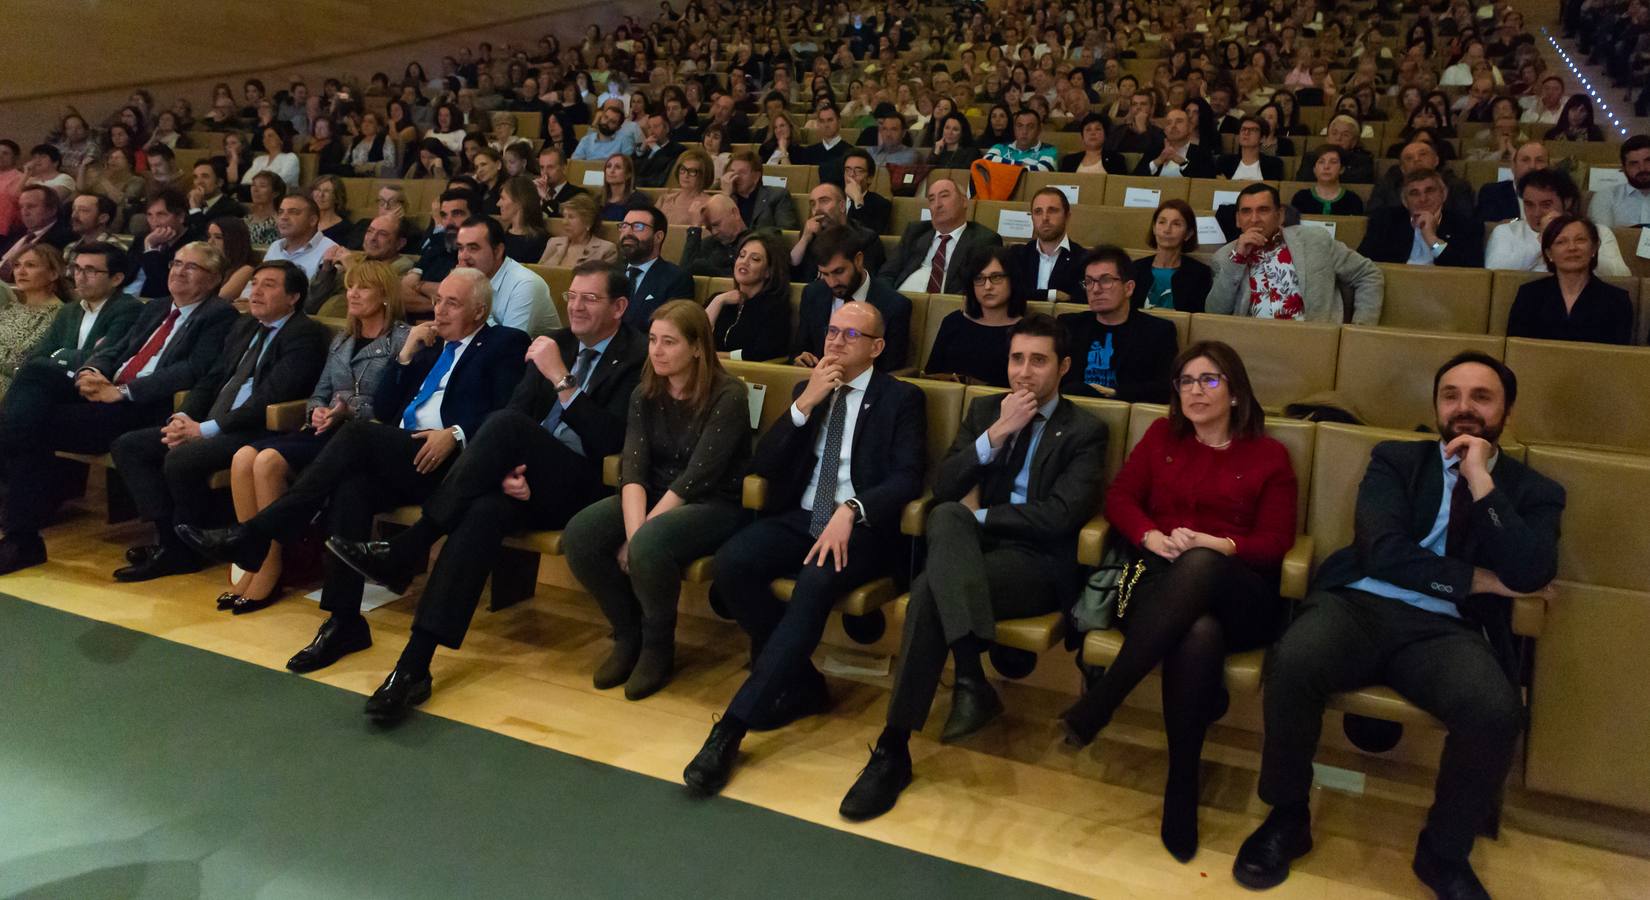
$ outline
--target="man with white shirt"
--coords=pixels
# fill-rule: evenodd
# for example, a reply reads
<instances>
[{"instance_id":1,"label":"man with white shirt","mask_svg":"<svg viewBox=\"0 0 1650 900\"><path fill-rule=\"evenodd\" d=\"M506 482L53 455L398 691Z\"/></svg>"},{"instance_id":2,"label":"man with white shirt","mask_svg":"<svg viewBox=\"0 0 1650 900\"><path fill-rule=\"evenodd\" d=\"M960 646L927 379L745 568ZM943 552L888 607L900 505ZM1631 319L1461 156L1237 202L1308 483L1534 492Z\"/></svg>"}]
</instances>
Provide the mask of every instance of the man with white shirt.
<instances>
[{"instance_id":1,"label":"man with white shirt","mask_svg":"<svg viewBox=\"0 0 1650 900\"><path fill-rule=\"evenodd\" d=\"M900 561L899 520L905 504L922 494L926 419L923 391L872 367L885 346L882 316L871 304L850 301L831 314L823 356L806 381L797 385L788 415L782 415L755 447L751 470L765 479L772 512L734 535L716 554L716 586L751 641L752 671L683 775L688 787L703 795L718 793L731 775L739 744L747 729L776 729L805 716L825 711L831 704L824 676L809 662L838 598L876 578L891 575ZM774 597L770 584L782 576L796 579L788 603Z\"/></svg>"},{"instance_id":2,"label":"man with white shirt","mask_svg":"<svg viewBox=\"0 0 1650 900\"><path fill-rule=\"evenodd\" d=\"M1070 205L1065 193L1055 187L1045 187L1035 193L1029 205L1033 239L1010 249L1014 282L1023 300L1055 300L1057 293L1064 293L1067 299L1075 300L1083 295L1080 283L1084 277L1081 262L1085 252L1083 247L1070 240L1067 230Z\"/></svg>"},{"instance_id":3,"label":"man with white shirt","mask_svg":"<svg viewBox=\"0 0 1650 900\"><path fill-rule=\"evenodd\" d=\"M907 292L964 294L964 261L975 247L1002 244L1001 236L985 226L968 220L968 205L962 187L949 178L930 178L928 188L929 220L909 223L895 251L879 274L898 290Z\"/></svg>"},{"instance_id":4,"label":"man with white shirt","mask_svg":"<svg viewBox=\"0 0 1650 900\"><path fill-rule=\"evenodd\" d=\"M492 288L491 323L521 331L531 337L541 336L561 327L558 312L551 299L548 284L540 276L508 257L504 243L506 230L494 217L469 219L459 229L457 239L458 266L479 270L488 277Z\"/></svg>"},{"instance_id":5,"label":"man with white shirt","mask_svg":"<svg viewBox=\"0 0 1650 900\"><path fill-rule=\"evenodd\" d=\"M1528 172L1517 182L1522 204L1522 217L1496 226L1487 241L1484 268L1540 272L1549 272L1542 248L1542 233L1552 220L1562 215L1576 213L1580 203L1580 192L1569 176L1558 170L1545 169ZM1595 273L1602 277L1630 277L1632 273L1624 260L1616 238L1610 229L1600 228Z\"/></svg>"},{"instance_id":6,"label":"man with white shirt","mask_svg":"<svg viewBox=\"0 0 1650 900\"><path fill-rule=\"evenodd\" d=\"M1621 168L1625 181L1594 193L1589 209L1589 216L1601 229L1650 225L1650 136L1635 135L1623 143L1620 149Z\"/></svg>"},{"instance_id":7,"label":"man with white shirt","mask_svg":"<svg viewBox=\"0 0 1650 900\"><path fill-rule=\"evenodd\" d=\"M276 226L281 238L266 250L263 261L288 261L297 266L308 279L313 277L328 253L337 244L318 230L319 210L313 199L306 193L289 195L282 199L278 208ZM250 280L242 296L250 296L251 285Z\"/></svg>"},{"instance_id":8,"label":"man with white shirt","mask_svg":"<svg viewBox=\"0 0 1650 900\"><path fill-rule=\"evenodd\" d=\"M1476 38L1469 38L1460 61L1444 70L1438 82L1440 87L1463 87L1471 85L1474 80L1474 70L1481 64L1486 65L1496 87L1504 86L1504 80L1499 68L1485 62L1485 47L1483 42Z\"/></svg>"},{"instance_id":9,"label":"man with white shirt","mask_svg":"<svg viewBox=\"0 0 1650 900\"><path fill-rule=\"evenodd\" d=\"M47 358L67 372L76 371L93 352L105 343L122 341L144 307L133 295L120 291L127 280L128 255L119 244L89 241L81 244L68 268L78 300L63 305L46 332L28 352L25 359Z\"/></svg>"},{"instance_id":10,"label":"man with white shirt","mask_svg":"<svg viewBox=\"0 0 1650 900\"><path fill-rule=\"evenodd\" d=\"M917 161L916 151L905 143L906 123L893 104L885 103L879 105L875 111L877 143L867 150L872 159L879 165L910 165Z\"/></svg>"},{"instance_id":11,"label":"man with white shirt","mask_svg":"<svg viewBox=\"0 0 1650 900\"><path fill-rule=\"evenodd\" d=\"M1519 120L1525 124L1535 124L1553 126L1559 124L1560 115L1567 98L1563 79L1555 75L1550 75L1542 79L1539 94L1527 99L1531 101Z\"/></svg>"},{"instance_id":12,"label":"man with white shirt","mask_svg":"<svg viewBox=\"0 0 1650 900\"><path fill-rule=\"evenodd\" d=\"M116 438L128 431L161 424L172 414L174 393L191 388L222 354L226 336L237 315L232 305L217 296L224 265L222 253L208 244L196 242L179 249L168 270L167 283L171 298L147 304L123 339L106 341L73 373L51 358L33 359L21 366L0 407L0 458L9 477L8 493L0 510L0 575L45 562L46 549L40 533L62 498L67 473L53 452L105 453Z\"/></svg>"}]
</instances>

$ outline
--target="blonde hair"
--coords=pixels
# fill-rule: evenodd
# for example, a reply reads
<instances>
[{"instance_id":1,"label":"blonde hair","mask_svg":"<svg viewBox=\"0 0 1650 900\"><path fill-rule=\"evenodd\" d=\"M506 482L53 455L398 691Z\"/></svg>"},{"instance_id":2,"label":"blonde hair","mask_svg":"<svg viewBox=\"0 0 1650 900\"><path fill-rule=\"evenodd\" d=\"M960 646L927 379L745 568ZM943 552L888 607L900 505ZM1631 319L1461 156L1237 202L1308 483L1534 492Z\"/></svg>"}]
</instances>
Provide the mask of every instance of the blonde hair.
<instances>
[{"instance_id":1,"label":"blonde hair","mask_svg":"<svg viewBox=\"0 0 1650 900\"><path fill-rule=\"evenodd\" d=\"M45 243L35 243L19 253L18 260L27 255L34 255L46 269L53 294L61 301L68 302L74 298L73 285L67 273L67 268L63 255L56 247Z\"/></svg>"},{"instance_id":2,"label":"blonde hair","mask_svg":"<svg viewBox=\"0 0 1650 900\"><path fill-rule=\"evenodd\" d=\"M387 323L393 323L404 319L404 311L399 290L400 281L389 263L360 257L358 253L353 255L346 265L343 279L346 290L357 287L379 290L383 299ZM347 319L347 329L353 338L363 337L361 323L356 315L350 314Z\"/></svg>"}]
</instances>

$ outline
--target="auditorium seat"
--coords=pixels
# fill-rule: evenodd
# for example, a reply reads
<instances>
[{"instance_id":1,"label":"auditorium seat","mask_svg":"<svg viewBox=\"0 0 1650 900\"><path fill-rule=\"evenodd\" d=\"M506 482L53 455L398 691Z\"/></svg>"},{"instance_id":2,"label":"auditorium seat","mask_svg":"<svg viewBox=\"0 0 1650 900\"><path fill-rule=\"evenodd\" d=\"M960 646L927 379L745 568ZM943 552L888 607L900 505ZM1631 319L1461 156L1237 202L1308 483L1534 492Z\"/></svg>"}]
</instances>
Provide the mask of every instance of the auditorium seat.
<instances>
[{"instance_id":1,"label":"auditorium seat","mask_svg":"<svg viewBox=\"0 0 1650 900\"><path fill-rule=\"evenodd\" d=\"M911 360L912 366L920 372L926 372L927 362L932 352L941 323L946 316L963 308L963 298L959 295L936 294L929 296L922 338L917 353Z\"/></svg>"},{"instance_id":2,"label":"auditorium seat","mask_svg":"<svg viewBox=\"0 0 1650 900\"><path fill-rule=\"evenodd\" d=\"M1485 334L1488 329L1492 272L1480 269L1381 264L1385 282L1380 325L1419 331Z\"/></svg>"},{"instance_id":3,"label":"auditorium seat","mask_svg":"<svg viewBox=\"0 0 1650 900\"><path fill-rule=\"evenodd\" d=\"M1119 204L1102 208L1085 203L1073 208L1068 223L1069 237L1086 248L1109 244L1126 247L1142 245L1150 233L1154 208L1124 208ZM1114 178L1107 181L1108 189Z\"/></svg>"},{"instance_id":4,"label":"auditorium seat","mask_svg":"<svg viewBox=\"0 0 1650 900\"><path fill-rule=\"evenodd\" d=\"M888 231L883 237L891 235L895 238L895 243L891 246L885 241L885 249L888 250L887 258L892 259L898 238L911 223L928 220L928 208L925 197L896 197L890 198L892 209Z\"/></svg>"},{"instance_id":5,"label":"auditorium seat","mask_svg":"<svg viewBox=\"0 0 1650 900\"><path fill-rule=\"evenodd\" d=\"M1177 345L1182 348L1188 346L1190 339L1191 325L1193 314L1181 311L1160 309L1143 310L1148 315L1167 320L1175 324L1177 335ZM1063 307L1070 307L1076 304L1059 304ZM1079 308L1086 309L1086 305Z\"/></svg>"},{"instance_id":6,"label":"auditorium seat","mask_svg":"<svg viewBox=\"0 0 1650 900\"><path fill-rule=\"evenodd\" d=\"M1077 193L1077 197L1071 201L1074 206L1080 203L1091 206L1100 204L1104 199L1107 174L1085 174L1061 172L1030 172L1025 175L1020 186L1021 199L1028 201L1036 192L1044 187L1058 185L1074 189Z\"/></svg>"},{"instance_id":7,"label":"auditorium seat","mask_svg":"<svg viewBox=\"0 0 1650 900\"><path fill-rule=\"evenodd\" d=\"M569 322L566 301L564 295L570 288L573 272L570 267L555 267L545 266L534 263L525 266L547 283L552 301L564 326Z\"/></svg>"},{"instance_id":8,"label":"auditorium seat","mask_svg":"<svg viewBox=\"0 0 1650 900\"><path fill-rule=\"evenodd\" d=\"M1285 405L1332 389L1335 385L1335 374L1340 336L1339 326L1302 322L1284 322L1211 314L1191 315L1189 343L1209 340L1225 342L1233 347L1242 358L1257 398L1266 410L1281 410Z\"/></svg>"},{"instance_id":9,"label":"auditorium seat","mask_svg":"<svg viewBox=\"0 0 1650 900\"><path fill-rule=\"evenodd\" d=\"M1028 221L1030 205L1029 200L1007 200L1003 201L985 200L974 200L972 220L1002 235L1005 244L1017 244L1027 241L1028 237L1022 234L1012 237L1004 233L1002 217L1006 214L1013 218L1025 217ZM1025 229L1029 231L1029 221Z\"/></svg>"},{"instance_id":10,"label":"auditorium seat","mask_svg":"<svg viewBox=\"0 0 1650 900\"><path fill-rule=\"evenodd\" d=\"M1477 350L1501 359L1504 341L1493 336L1440 334L1376 327L1346 325L1340 328L1340 347L1334 382L1334 392L1351 405L1364 423L1379 427L1409 429L1421 426L1431 430L1437 426L1433 400L1433 380L1438 367L1461 351Z\"/></svg>"},{"instance_id":11,"label":"auditorium seat","mask_svg":"<svg viewBox=\"0 0 1650 900\"><path fill-rule=\"evenodd\" d=\"M1332 231L1337 241L1354 250L1362 243L1367 230L1368 219L1363 216L1340 216L1306 215L1302 217L1302 224L1315 222L1333 226ZM1286 203L1291 198L1283 197Z\"/></svg>"},{"instance_id":12,"label":"auditorium seat","mask_svg":"<svg viewBox=\"0 0 1650 900\"><path fill-rule=\"evenodd\" d=\"M1253 184L1268 183L1277 188L1280 182L1265 182L1249 180L1234 180L1207 178L1190 179L1188 201L1193 209L1201 215L1211 214L1217 207L1215 200L1215 194L1231 194L1232 198L1222 198L1227 203L1235 203L1235 195L1245 188Z\"/></svg>"},{"instance_id":13,"label":"auditorium seat","mask_svg":"<svg viewBox=\"0 0 1650 900\"><path fill-rule=\"evenodd\" d=\"M1639 387L1650 382L1650 348L1626 348L1605 345L1511 338L1506 341L1506 362L1519 377L1519 394L1511 429L1523 442L1561 444L1650 454L1650 393Z\"/></svg>"}]
</instances>

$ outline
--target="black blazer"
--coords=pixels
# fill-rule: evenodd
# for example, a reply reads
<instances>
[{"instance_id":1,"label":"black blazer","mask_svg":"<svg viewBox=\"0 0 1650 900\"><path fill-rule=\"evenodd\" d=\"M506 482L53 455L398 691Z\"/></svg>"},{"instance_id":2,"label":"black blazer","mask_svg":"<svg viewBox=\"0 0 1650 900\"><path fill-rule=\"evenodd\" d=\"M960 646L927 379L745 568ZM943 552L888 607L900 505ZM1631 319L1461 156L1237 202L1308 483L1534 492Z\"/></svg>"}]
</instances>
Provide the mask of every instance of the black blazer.
<instances>
[{"instance_id":1,"label":"black blazer","mask_svg":"<svg viewBox=\"0 0 1650 900\"><path fill-rule=\"evenodd\" d=\"M1014 283L1018 286L1021 298L1030 301L1044 301L1048 299L1046 292L1036 288L1040 262L1040 253L1036 239L1032 239L1011 248L1009 252ZM1048 284L1048 288L1065 292L1072 302L1084 302L1085 296L1080 283L1083 277L1082 260L1086 250L1080 245L1071 240L1069 248L1062 248Z\"/></svg>"},{"instance_id":2,"label":"black blazer","mask_svg":"<svg viewBox=\"0 0 1650 900\"><path fill-rule=\"evenodd\" d=\"M1193 313L1204 312L1208 295L1212 287L1212 271L1209 266L1189 256L1183 255L1180 264L1171 278L1171 289L1173 293L1175 310ZM1155 256L1146 256L1134 261L1133 268L1134 289L1130 303L1135 310L1143 308L1152 284L1152 264Z\"/></svg>"},{"instance_id":3,"label":"black blazer","mask_svg":"<svg viewBox=\"0 0 1650 900\"><path fill-rule=\"evenodd\" d=\"M1128 174L1128 169L1126 161L1121 154L1108 149L1103 149L1101 153L1102 166L1105 173L1121 175ZM1075 173L1087 153L1082 150L1060 157L1058 164L1058 172Z\"/></svg>"},{"instance_id":4,"label":"black blazer","mask_svg":"<svg viewBox=\"0 0 1650 900\"><path fill-rule=\"evenodd\" d=\"M808 145L799 148L790 155L794 165L813 165L823 168L829 163L837 163L836 169L840 174L840 161L854 146L845 138L840 140L834 147L827 149L820 143Z\"/></svg>"},{"instance_id":5,"label":"black blazer","mask_svg":"<svg viewBox=\"0 0 1650 900\"><path fill-rule=\"evenodd\" d=\"M276 335L259 362L253 376L252 391L246 402L216 420L221 432L259 433L265 430L265 410L269 404L309 398L326 360L331 337L330 329L298 309ZM182 411L197 421L206 421L220 393L224 390L256 336L260 323L250 316L240 316L230 331L215 365L191 390L183 404Z\"/></svg>"},{"instance_id":6,"label":"black blazer","mask_svg":"<svg viewBox=\"0 0 1650 900\"><path fill-rule=\"evenodd\" d=\"M935 228L929 220L910 223L906 228L893 255L883 267L880 274L895 289L923 264L935 236ZM980 247L1001 246L1001 236L987 227L971 221L966 223L954 246L948 248L949 256L941 289L943 293L962 294L965 262L973 249Z\"/></svg>"},{"instance_id":7,"label":"black blazer","mask_svg":"<svg viewBox=\"0 0 1650 900\"><path fill-rule=\"evenodd\" d=\"M887 232L892 213L892 204L887 198L877 193L868 191L864 198L864 203L855 207L848 212L849 220L867 228L876 234L880 235Z\"/></svg>"},{"instance_id":8,"label":"black blazer","mask_svg":"<svg viewBox=\"0 0 1650 900\"><path fill-rule=\"evenodd\" d=\"M247 210L232 196L231 186L226 186L225 190L214 203L204 210L190 213L187 217L185 225L185 242L200 240L206 240L208 228L211 221L217 218L226 216L244 219Z\"/></svg>"},{"instance_id":9,"label":"black blazer","mask_svg":"<svg viewBox=\"0 0 1650 900\"><path fill-rule=\"evenodd\" d=\"M877 360L876 368L881 371L895 371L905 367L909 351L909 331L912 306L910 300L879 278L867 272L865 277L872 279L865 299L881 312L884 320L885 348ZM823 356L826 332L833 308L834 296L823 280L815 280L804 289L799 312L797 333L792 342L791 356L793 360L804 352L810 352L817 356Z\"/></svg>"},{"instance_id":10,"label":"black blazer","mask_svg":"<svg viewBox=\"0 0 1650 900\"><path fill-rule=\"evenodd\" d=\"M1520 200L1516 192L1514 182L1510 180L1493 182L1485 185L1478 192L1476 206L1476 215L1481 222L1494 222L1519 218L1522 212Z\"/></svg>"},{"instance_id":11,"label":"black blazer","mask_svg":"<svg viewBox=\"0 0 1650 900\"><path fill-rule=\"evenodd\" d=\"M903 506L923 493L924 483L926 428L925 396L920 388L878 371L873 373L863 394L852 440L851 475L857 498L864 508L867 527L891 539L897 538ZM768 510L785 511L798 507L818 463L813 449L816 435L828 418L829 402L820 403L800 428L794 424L789 411L783 412L755 447L751 471L766 478L770 483ZM808 386L803 381L793 389L793 400Z\"/></svg>"},{"instance_id":12,"label":"black blazer","mask_svg":"<svg viewBox=\"0 0 1650 900\"><path fill-rule=\"evenodd\" d=\"M659 256L647 271L631 297L623 319L625 323L646 335L652 313L664 303L674 299L692 299L695 292L693 277L683 269ZM627 268L622 262L618 265L622 271Z\"/></svg>"},{"instance_id":13,"label":"black blazer","mask_svg":"<svg viewBox=\"0 0 1650 900\"><path fill-rule=\"evenodd\" d=\"M646 353L646 341L634 330L621 324L581 391L562 413L561 420L578 435L587 459L599 463L604 457L622 452L628 407L633 393L638 386ZM553 403L558 402L557 393L535 365L524 365L524 372L509 401L508 408L541 423L549 414ZM551 335L558 345L564 364L572 370L580 344L570 329L563 328Z\"/></svg>"},{"instance_id":14,"label":"black blazer","mask_svg":"<svg viewBox=\"0 0 1650 900\"><path fill-rule=\"evenodd\" d=\"M1062 397L1044 428L1032 460L1027 503L989 506L983 527L986 535L1014 542L1044 556L1047 565L1058 573L1062 607L1069 607L1079 589L1076 548L1079 531L1099 509L1104 483L1103 475L1108 437L1105 424ZM936 502L957 501L1007 466L1010 453L999 451L992 463L981 467L974 445L979 436L997 420L1005 392L975 399L966 411L957 435L935 472L933 489Z\"/></svg>"},{"instance_id":15,"label":"black blazer","mask_svg":"<svg viewBox=\"0 0 1650 900\"><path fill-rule=\"evenodd\" d=\"M644 154L639 147L635 156L636 177L637 185L641 187L664 187L671 169L677 159L686 148L683 144L672 138L651 154Z\"/></svg>"},{"instance_id":16,"label":"black blazer","mask_svg":"<svg viewBox=\"0 0 1650 900\"><path fill-rule=\"evenodd\" d=\"M143 274L144 282L137 292L141 299L152 300L167 296L169 285L168 279L170 265L179 250L188 243L196 239L184 234L170 244L159 248L142 250L134 255L136 259L135 269ZM205 240L204 234L197 240Z\"/></svg>"},{"instance_id":17,"label":"black blazer","mask_svg":"<svg viewBox=\"0 0 1650 900\"><path fill-rule=\"evenodd\" d=\"M1208 149L1199 144L1189 144L1185 150L1187 163L1181 167L1180 177L1195 178L1213 178L1216 172L1214 158ZM1142 154L1133 174L1144 176L1155 176L1159 174L1151 170L1151 165L1164 148L1164 141L1159 140L1146 152Z\"/></svg>"},{"instance_id":18,"label":"black blazer","mask_svg":"<svg viewBox=\"0 0 1650 900\"><path fill-rule=\"evenodd\" d=\"M576 195L586 193L583 189L569 182L564 182L551 196L543 201L543 208L546 216L555 217L560 215L560 208L562 204Z\"/></svg>"},{"instance_id":19,"label":"black blazer","mask_svg":"<svg viewBox=\"0 0 1650 900\"><path fill-rule=\"evenodd\" d=\"M445 426L459 426L468 438L476 435L485 417L508 402L523 370L529 337L518 329L484 324L474 335L465 351L454 366L442 398L441 419ZM399 426L406 408L416 396L443 349L443 341L437 340L434 344L417 350L409 365L400 365L398 360L389 366L374 398L374 409L380 421Z\"/></svg>"},{"instance_id":20,"label":"black blazer","mask_svg":"<svg viewBox=\"0 0 1650 900\"><path fill-rule=\"evenodd\" d=\"M1284 176L1282 162L1279 157L1263 154L1258 158L1263 180L1282 180ZM1233 178L1237 167L1243 161L1240 153L1221 154L1216 161L1215 166L1216 174L1228 178Z\"/></svg>"},{"instance_id":21,"label":"black blazer","mask_svg":"<svg viewBox=\"0 0 1650 900\"><path fill-rule=\"evenodd\" d=\"M1474 567L1488 568L1512 590L1535 592L1555 578L1560 520L1566 500L1564 487L1503 453L1493 470L1494 490L1472 504L1470 532L1461 557L1439 556L1419 545L1431 530L1442 501L1443 465L1437 440L1383 442L1375 447L1357 495L1353 544L1328 556L1317 574L1313 589L1329 590L1369 577L1455 603L1464 617L1483 627L1509 673L1516 660L1510 622L1512 605L1506 598L1470 594Z\"/></svg>"},{"instance_id":22,"label":"black blazer","mask_svg":"<svg viewBox=\"0 0 1650 900\"><path fill-rule=\"evenodd\" d=\"M968 146L960 146L954 149L938 153L931 152L926 162L937 168L967 168L975 161L981 158L981 152L978 147Z\"/></svg>"},{"instance_id":23,"label":"black blazer","mask_svg":"<svg viewBox=\"0 0 1650 900\"><path fill-rule=\"evenodd\" d=\"M1369 213L1367 231L1358 249L1360 254L1377 263L1404 263L1409 259L1414 239L1414 231L1408 210L1400 206L1378 209ZM1449 245L1435 261L1437 266L1482 268L1484 262L1483 227L1478 222L1461 217L1445 209L1436 232L1439 238Z\"/></svg>"},{"instance_id":24,"label":"black blazer","mask_svg":"<svg viewBox=\"0 0 1650 900\"><path fill-rule=\"evenodd\" d=\"M226 338L238 314L228 301L214 296L202 301L178 326L150 375L133 380L128 386L134 403L163 404L170 410L174 393L192 388L214 365L223 351ZM85 361L84 367L94 368L112 381L124 364L137 353L169 314L171 302L167 297L148 302L122 340L105 343Z\"/></svg>"}]
</instances>

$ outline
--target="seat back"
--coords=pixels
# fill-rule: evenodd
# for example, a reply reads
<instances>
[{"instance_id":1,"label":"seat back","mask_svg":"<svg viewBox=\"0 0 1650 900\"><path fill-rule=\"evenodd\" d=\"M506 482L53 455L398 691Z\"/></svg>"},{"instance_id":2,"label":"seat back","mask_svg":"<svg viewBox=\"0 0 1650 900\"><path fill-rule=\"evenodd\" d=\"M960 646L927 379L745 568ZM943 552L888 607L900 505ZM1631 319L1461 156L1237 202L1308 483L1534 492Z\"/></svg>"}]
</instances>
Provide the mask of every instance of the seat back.
<instances>
[{"instance_id":1,"label":"seat back","mask_svg":"<svg viewBox=\"0 0 1650 900\"><path fill-rule=\"evenodd\" d=\"M555 267L543 266L535 263L525 266L531 271L540 276L548 285L552 301L557 311L560 322L568 323L567 305L564 295L570 288L573 272L570 267Z\"/></svg>"},{"instance_id":2,"label":"seat back","mask_svg":"<svg viewBox=\"0 0 1650 900\"><path fill-rule=\"evenodd\" d=\"M889 199L892 207L888 232L897 239L912 222L927 221L928 208L925 198L911 197L894 197ZM893 247L888 247L888 258L893 258Z\"/></svg>"},{"instance_id":3,"label":"seat back","mask_svg":"<svg viewBox=\"0 0 1650 900\"><path fill-rule=\"evenodd\" d=\"M1532 446L1527 453L1528 466L1563 485L1567 494L1559 545L1559 579L1633 591L1650 591L1650 529L1623 526L1625 513L1650 508L1650 457L1549 446Z\"/></svg>"},{"instance_id":4,"label":"seat back","mask_svg":"<svg viewBox=\"0 0 1650 900\"><path fill-rule=\"evenodd\" d=\"M1488 333L1498 335L1506 335L1510 314L1519 290L1524 284L1547 277L1547 273L1519 271L1499 270L1493 272ZM1609 277L1601 280L1627 291L1635 312L1634 344L1645 344L1641 280L1629 277Z\"/></svg>"},{"instance_id":5,"label":"seat back","mask_svg":"<svg viewBox=\"0 0 1650 900\"><path fill-rule=\"evenodd\" d=\"M1027 201L1044 187L1059 185L1076 192L1077 196L1069 199L1074 207L1079 203L1090 204L1098 204L1104 200L1107 174L1085 174L1058 172L1030 172L1023 179L1020 188Z\"/></svg>"},{"instance_id":6,"label":"seat back","mask_svg":"<svg viewBox=\"0 0 1650 900\"><path fill-rule=\"evenodd\" d=\"M1381 265L1385 283L1380 325L1422 331L1482 334L1488 332L1492 273L1482 269L1475 269L1398 265Z\"/></svg>"},{"instance_id":7,"label":"seat back","mask_svg":"<svg viewBox=\"0 0 1650 900\"><path fill-rule=\"evenodd\" d=\"M1642 453L1650 452L1650 392L1641 388L1650 378L1650 349L1566 342L1510 338L1506 342L1506 363L1519 377L1519 393L1510 428L1525 442L1558 443Z\"/></svg>"},{"instance_id":8,"label":"seat back","mask_svg":"<svg viewBox=\"0 0 1650 900\"><path fill-rule=\"evenodd\" d=\"M925 480L931 480L934 472L955 438L962 420L965 389L961 384L911 377L900 379L917 386L924 392L927 418L926 435L926 459Z\"/></svg>"},{"instance_id":9,"label":"seat back","mask_svg":"<svg viewBox=\"0 0 1650 900\"><path fill-rule=\"evenodd\" d=\"M1404 431L1325 423L1317 425L1306 527L1306 533L1314 539L1314 569L1330 554L1351 544L1353 538L1356 497L1373 449L1380 442L1391 440L1418 440L1426 436Z\"/></svg>"},{"instance_id":10,"label":"seat back","mask_svg":"<svg viewBox=\"0 0 1650 900\"><path fill-rule=\"evenodd\" d=\"M1154 209L1146 208L1098 207L1085 204L1073 207L1068 222L1068 236L1085 247L1111 244L1126 247L1143 245L1150 231Z\"/></svg>"},{"instance_id":11,"label":"seat back","mask_svg":"<svg viewBox=\"0 0 1650 900\"><path fill-rule=\"evenodd\" d=\"M1350 248L1357 248L1364 239L1367 229L1367 218L1363 216L1345 216L1303 215L1302 224L1313 222L1321 223L1329 229L1339 242Z\"/></svg>"},{"instance_id":12,"label":"seat back","mask_svg":"<svg viewBox=\"0 0 1650 900\"><path fill-rule=\"evenodd\" d=\"M793 391L796 384L807 380L811 370L803 367L772 363L723 360L722 364L729 373L750 383L758 383L764 385L766 389L759 420L758 433L764 433L772 424L793 402Z\"/></svg>"},{"instance_id":13,"label":"seat back","mask_svg":"<svg viewBox=\"0 0 1650 900\"><path fill-rule=\"evenodd\" d=\"M1130 188L1158 192L1157 200L1149 206L1142 207L1149 213L1160 203L1172 199L1188 200L1191 179L1128 175L1124 176L1108 176L1105 185L1103 204L1107 206L1125 207Z\"/></svg>"},{"instance_id":14,"label":"seat back","mask_svg":"<svg viewBox=\"0 0 1650 900\"><path fill-rule=\"evenodd\" d=\"M1189 341L1193 343L1204 341L1221 341L1231 346L1241 357L1257 399L1268 410L1280 409L1287 404L1330 389L1334 386L1339 342L1339 326L1295 321L1287 323L1242 317L1210 314L1191 315Z\"/></svg>"},{"instance_id":15,"label":"seat back","mask_svg":"<svg viewBox=\"0 0 1650 900\"><path fill-rule=\"evenodd\" d=\"M932 352L941 322L951 313L960 311L963 307L963 298L959 295L935 294L928 298L923 331L917 355L910 360L911 366L925 372L928 359Z\"/></svg>"},{"instance_id":16,"label":"seat back","mask_svg":"<svg viewBox=\"0 0 1650 900\"><path fill-rule=\"evenodd\" d=\"M1190 341L1191 326L1193 314L1177 310L1151 309L1143 310L1146 314L1172 322L1175 326L1177 334L1177 346L1184 348Z\"/></svg>"},{"instance_id":17,"label":"seat back","mask_svg":"<svg viewBox=\"0 0 1650 900\"><path fill-rule=\"evenodd\" d=\"M1250 185L1266 183L1276 188L1280 182L1268 182L1249 180L1235 180L1202 178L1190 179L1188 201L1193 209L1201 214L1211 214L1222 204L1236 204L1235 195Z\"/></svg>"},{"instance_id":18,"label":"seat back","mask_svg":"<svg viewBox=\"0 0 1650 900\"><path fill-rule=\"evenodd\" d=\"M1495 336L1443 334L1349 325L1341 327L1339 356L1334 384L1336 392L1353 406L1364 422L1372 426L1397 429L1434 428L1437 423L1433 398L1433 380L1438 366L1464 350L1478 350L1500 359L1503 353L1503 340Z\"/></svg>"},{"instance_id":19,"label":"seat back","mask_svg":"<svg viewBox=\"0 0 1650 900\"><path fill-rule=\"evenodd\" d=\"M1028 238L1022 234L1012 237L1004 233L1005 229L1004 217L1029 221L1029 202L1021 200L975 200L973 212L973 221L1001 234L1005 243L1010 245L1024 242ZM1007 230L1012 234L1015 230L1011 225Z\"/></svg>"}]
</instances>

